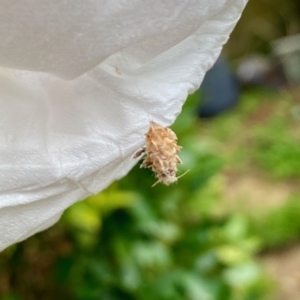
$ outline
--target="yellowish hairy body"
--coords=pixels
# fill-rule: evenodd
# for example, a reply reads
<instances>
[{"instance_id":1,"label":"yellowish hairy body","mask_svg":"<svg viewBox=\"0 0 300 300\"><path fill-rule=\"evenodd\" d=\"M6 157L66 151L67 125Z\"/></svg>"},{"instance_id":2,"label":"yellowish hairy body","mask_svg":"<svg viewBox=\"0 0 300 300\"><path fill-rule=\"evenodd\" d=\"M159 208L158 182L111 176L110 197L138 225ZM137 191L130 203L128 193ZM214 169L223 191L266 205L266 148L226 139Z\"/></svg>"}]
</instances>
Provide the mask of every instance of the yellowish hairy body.
<instances>
[{"instance_id":1,"label":"yellowish hairy body","mask_svg":"<svg viewBox=\"0 0 300 300\"><path fill-rule=\"evenodd\" d=\"M175 133L169 128L160 126L160 125L152 121L151 120L149 130L146 134L146 146L142 149L136 152L134 159L145 153L145 157L141 165L141 168L149 168L153 171L155 175L158 180L153 186L160 182L169 185L177 181L178 177L176 177L177 171L177 164L182 162L178 155L180 151L181 147L177 145L177 137Z\"/></svg>"}]
</instances>

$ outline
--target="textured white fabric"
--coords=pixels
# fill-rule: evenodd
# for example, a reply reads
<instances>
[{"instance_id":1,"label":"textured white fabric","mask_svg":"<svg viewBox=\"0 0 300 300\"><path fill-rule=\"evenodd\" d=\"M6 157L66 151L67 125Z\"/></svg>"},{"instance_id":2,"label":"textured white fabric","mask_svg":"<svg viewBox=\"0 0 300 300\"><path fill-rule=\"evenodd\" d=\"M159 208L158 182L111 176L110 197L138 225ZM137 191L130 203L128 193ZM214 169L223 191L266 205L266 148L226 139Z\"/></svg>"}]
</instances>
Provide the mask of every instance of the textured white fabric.
<instances>
[{"instance_id":1,"label":"textured white fabric","mask_svg":"<svg viewBox=\"0 0 300 300\"><path fill-rule=\"evenodd\" d=\"M144 144L144 134L148 129L150 119L164 126L170 125L179 113L188 94L198 88L204 74L214 63L246 4L246 0L175 0L171 1L153 0L24 0L20 1L0 0L0 159L0 250L52 225L67 207L93 193L97 193L113 181L125 175L136 162L132 157L133 153Z\"/></svg>"}]
</instances>

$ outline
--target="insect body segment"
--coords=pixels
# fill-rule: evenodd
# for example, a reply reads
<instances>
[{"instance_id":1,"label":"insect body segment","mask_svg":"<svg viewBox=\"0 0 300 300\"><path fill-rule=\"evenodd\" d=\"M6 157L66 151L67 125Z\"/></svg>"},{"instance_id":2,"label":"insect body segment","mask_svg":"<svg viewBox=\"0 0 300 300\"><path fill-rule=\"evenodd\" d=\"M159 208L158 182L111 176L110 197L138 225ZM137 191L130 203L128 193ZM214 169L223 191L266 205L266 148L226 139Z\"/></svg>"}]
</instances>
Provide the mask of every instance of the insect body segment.
<instances>
[{"instance_id":1,"label":"insect body segment","mask_svg":"<svg viewBox=\"0 0 300 300\"><path fill-rule=\"evenodd\" d=\"M151 121L149 130L146 135L146 146L137 152L133 157L136 158L145 153L145 157L140 167L146 168L150 168L154 172L156 177L158 180L154 185L160 182L164 183L166 186L177 181L178 177L176 177L177 171L177 164L182 162L178 155L180 151L181 147L177 145L177 136L170 128L166 128L161 126L155 122Z\"/></svg>"}]
</instances>

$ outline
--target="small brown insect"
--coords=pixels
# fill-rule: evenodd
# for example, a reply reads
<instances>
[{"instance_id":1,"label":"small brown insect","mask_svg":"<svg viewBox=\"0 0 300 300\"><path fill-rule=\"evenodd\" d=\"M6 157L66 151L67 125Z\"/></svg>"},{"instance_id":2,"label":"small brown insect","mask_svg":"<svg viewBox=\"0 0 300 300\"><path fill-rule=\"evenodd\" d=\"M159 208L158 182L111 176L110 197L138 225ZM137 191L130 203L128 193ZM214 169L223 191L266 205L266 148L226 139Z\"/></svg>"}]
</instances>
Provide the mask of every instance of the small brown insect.
<instances>
[{"instance_id":1,"label":"small brown insect","mask_svg":"<svg viewBox=\"0 0 300 300\"><path fill-rule=\"evenodd\" d=\"M177 171L177 164L182 162L178 155L180 151L181 147L177 145L177 137L175 133L169 128L160 126L160 125L152 121L151 120L149 130L146 134L146 146L141 149L135 153L134 158L137 158L143 154L145 154L145 157L140 167L143 168L150 168L155 174L157 181L153 186L160 182L164 183L165 185L169 185L177 181L179 177L176 177Z\"/></svg>"}]
</instances>

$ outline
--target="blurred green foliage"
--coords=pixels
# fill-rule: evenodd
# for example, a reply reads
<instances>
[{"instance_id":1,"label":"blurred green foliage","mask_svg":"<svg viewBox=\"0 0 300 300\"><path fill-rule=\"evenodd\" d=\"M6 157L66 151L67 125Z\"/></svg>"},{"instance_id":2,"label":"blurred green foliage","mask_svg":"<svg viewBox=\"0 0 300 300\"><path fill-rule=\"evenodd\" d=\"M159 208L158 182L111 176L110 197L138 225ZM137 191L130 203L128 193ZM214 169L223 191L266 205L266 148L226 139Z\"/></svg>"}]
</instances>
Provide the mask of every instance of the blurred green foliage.
<instances>
[{"instance_id":1,"label":"blurred green foliage","mask_svg":"<svg viewBox=\"0 0 300 300\"><path fill-rule=\"evenodd\" d=\"M292 138L286 127L286 119L277 117L271 119L260 131L260 132L257 136L257 150L255 156L256 161L260 166L268 171L274 178L281 179L287 179L300 178L300 155L299 138Z\"/></svg>"},{"instance_id":2,"label":"blurred green foliage","mask_svg":"<svg viewBox=\"0 0 300 300\"><path fill-rule=\"evenodd\" d=\"M239 105L233 110L219 117L213 122L203 123L200 133L204 139L211 142L222 155L227 171L235 174L235 178L255 178L276 187L278 183L284 183L284 188L290 191L290 195L275 206L260 210L254 207L248 211L243 210L243 215L248 219L250 232L260 240L261 250L275 251L279 248L287 247L292 244L299 241L300 233L300 193L299 189L300 169L300 129L299 106L298 101L300 93L299 89L277 92L259 89L253 90L243 94ZM271 203L272 199L257 199L263 202L267 200ZM223 210L226 205L226 194L224 201ZM256 197L255 192L248 197ZM263 184L257 187L261 188Z\"/></svg>"},{"instance_id":3,"label":"blurred green foliage","mask_svg":"<svg viewBox=\"0 0 300 300\"><path fill-rule=\"evenodd\" d=\"M259 213L252 217L250 224L251 229L250 230L254 236L259 236L261 241L263 241L263 249L268 251L273 250L277 248L281 248L286 247L298 241L300 236L300 196L293 196L287 200L284 204L278 207L272 209L267 212Z\"/></svg>"},{"instance_id":4,"label":"blurred green foliage","mask_svg":"<svg viewBox=\"0 0 300 300\"><path fill-rule=\"evenodd\" d=\"M152 188L155 179L149 170L134 168L127 177L113 184L103 192L76 204L67 210L59 224L50 229L4 251L0 257L0 297L5 300L36 299L115 300L119 299L138 300L239 300L262 299L266 286L263 272L253 257L260 246L257 238L249 233L249 225L246 217L238 214L225 215L219 212L222 187L218 174L223 164L219 156L214 153L210 144L198 137L198 123L194 115L197 97L192 95L174 127L183 148L181 156L184 162L180 169L180 173L190 170L178 183L169 187L158 185Z\"/></svg>"}]
</instances>

